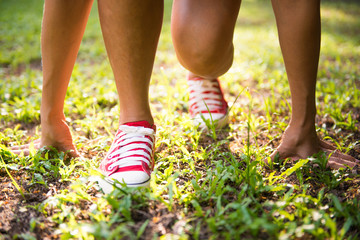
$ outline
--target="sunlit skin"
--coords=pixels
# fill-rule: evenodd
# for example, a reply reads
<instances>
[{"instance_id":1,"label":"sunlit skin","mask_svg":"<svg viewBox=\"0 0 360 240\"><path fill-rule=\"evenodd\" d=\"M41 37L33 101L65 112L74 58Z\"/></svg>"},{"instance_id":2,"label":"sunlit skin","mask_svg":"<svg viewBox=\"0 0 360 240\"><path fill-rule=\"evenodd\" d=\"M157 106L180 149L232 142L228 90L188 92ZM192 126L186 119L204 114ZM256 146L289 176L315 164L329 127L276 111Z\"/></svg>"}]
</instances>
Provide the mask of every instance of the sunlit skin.
<instances>
[{"instance_id":1,"label":"sunlit skin","mask_svg":"<svg viewBox=\"0 0 360 240\"><path fill-rule=\"evenodd\" d=\"M99 16L105 44L113 71L119 97L120 107L119 124L136 121L146 120L152 124L153 120L150 110L148 96L149 84L157 45L162 23L163 11L163 0L158 0L100 0L98 4ZM43 85L41 109L41 138L33 143L36 149L47 146L53 146L60 151L69 152L70 156L75 157L79 156L63 113L64 101L67 89L93 1L85 0L65 0L57 1L45 0L42 28L41 42L43 69ZM29 152L29 144L12 148L13 153L19 154L23 152L27 156Z\"/></svg>"},{"instance_id":2,"label":"sunlit skin","mask_svg":"<svg viewBox=\"0 0 360 240\"><path fill-rule=\"evenodd\" d=\"M315 103L315 93L320 47L320 0L299 0L295 1L277 0L272 0L273 9L275 14L279 38L291 92L292 108L291 120L283 135L281 143L271 155L272 160L278 155L281 159L289 158L296 160L308 157L321 151L331 154L328 162L328 166L335 169L348 166L353 168L359 161L348 155L340 153L331 145L319 139L316 132L315 125L316 108ZM241 2L237 0L218 1L214 0L175 0L173 4L172 23L172 34L174 46L180 63L189 70L190 77L199 76L209 78L216 78L227 72L233 61L233 32Z\"/></svg>"}]
</instances>

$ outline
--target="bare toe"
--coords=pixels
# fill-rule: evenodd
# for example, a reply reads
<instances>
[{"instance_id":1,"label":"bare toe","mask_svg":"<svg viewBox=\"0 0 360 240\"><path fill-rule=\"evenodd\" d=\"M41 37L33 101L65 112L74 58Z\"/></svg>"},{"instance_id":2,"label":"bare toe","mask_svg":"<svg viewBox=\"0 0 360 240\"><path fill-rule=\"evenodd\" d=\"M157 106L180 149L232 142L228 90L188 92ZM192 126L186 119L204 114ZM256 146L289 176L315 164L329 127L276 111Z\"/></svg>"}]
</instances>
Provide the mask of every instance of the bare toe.
<instances>
[{"instance_id":1,"label":"bare toe","mask_svg":"<svg viewBox=\"0 0 360 240\"><path fill-rule=\"evenodd\" d=\"M330 157L329 161L330 163L330 160L334 162L339 162L340 164L344 164L343 163L348 165L351 166L354 164L360 163L360 161L351 156L347 154L342 153L341 151L335 148L329 144L323 141L321 141L320 146L321 146L321 150L327 153ZM347 163L351 163L350 165Z\"/></svg>"},{"instance_id":2,"label":"bare toe","mask_svg":"<svg viewBox=\"0 0 360 240\"><path fill-rule=\"evenodd\" d=\"M9 148L11 152L17 155L24 154L22 155L26 156L30 155L30 150L32 147L36 150L40 149L40 139L38 139L33 142L29 144L20 145L18 146L14 146L10 148Z\"/></svg>"},{"instance_id":3,"label":"bare toe","mask_svg":"<svg viewBox=\"0 0 360 240\"><path fill-rule=\"evenodd\" d=\"M18 150L11 150L11 152L17 155L19 155L23 154L25 156L29 156L30 154L30 150L28 149L20 149Z\"/></svg>"},{"instance_id":4,"label":"bare toe","mask_svg":"<svg viewBox=\"0 0 360 240\"><path fill-rule=\"evenodd\" d=\"M26 144L15 146L10 147L9 149L13 152L16 150L18 150L29 149L32 144L33 144L33 145L35 149L39 149L40 143L40 139L37 139L35 140L31 143L30 144Z\"/></svg>"},{"instance_id":5,"label":"bare toe","mask_svg":"<svg viewBox=\"0 0 360 240\"><path fill-rule=\"evenodd\" d=\"M332 150L336 150L336 147L329 143L323 140L319 139L319 141L320 147L325 149Z\"/></svg>"},{"instance_id":6,"label":"bare toe","mask_svg":"<svg viewBox=\"0 0 360 240\"><path fill-rule=\"evenodd\" d=\"M340 157L338 155L334 156L335 155L330 155L327 165L329 167L333 169L345 168L348 167L352 168L356 166L358 164L356 163ZM344 155L343 153L342 155Z\"/></svg>"}]
</instances>

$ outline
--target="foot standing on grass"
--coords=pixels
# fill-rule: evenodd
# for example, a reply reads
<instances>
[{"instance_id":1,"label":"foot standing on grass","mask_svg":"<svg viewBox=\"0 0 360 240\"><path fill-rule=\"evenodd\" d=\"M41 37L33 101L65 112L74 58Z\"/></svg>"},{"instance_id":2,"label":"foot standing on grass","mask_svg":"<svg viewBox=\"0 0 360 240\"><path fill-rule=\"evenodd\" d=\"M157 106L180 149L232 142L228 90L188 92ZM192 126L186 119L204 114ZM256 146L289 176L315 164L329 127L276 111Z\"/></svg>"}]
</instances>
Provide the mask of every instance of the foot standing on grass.
<instances>
[{"instance_id":1,"label":"foot standing on grass","mask_svg":"<svg viewBox=\"0 0 360 240\"><path fill-rule=\"evenodd\" d=\"M175 48L180 63L189 70L188 78L190 95L189 107L191 116L203 127L205 125L201 118L217 120L218 127L225 125L227 120L228 108L224 98L217 78L225 73L231 67L233 59L233 33L240 6L242 0L229 0L225 1L211 0L174 0L172 16L172 35ZM334 147L318 138L315 127L316 106L315 101L315 93L320 47L321 26L320 19L320 0L299 0L295 1L277 0L272 0L273 9L275 14L281 48L284 60L291 92L292 108L291 120L283 135L281 143L271 156L272 160L277 154L281 159L290 158L294 160L308 157L320 151L330 154L334 151ZM358 161L351 156L335 151L330 158L327 164L334 169L346 166L354 167Z\"/></svg>"},{"instance_id":2,"label":"foot standing on grass","mask_svg":"<svg viewBox=\"0 0 360 240\"><path fill-rule=\"evenodd\" d=\"M120 107L119 128L112 145L107 155L100 165L100 169L111 184L114 180L135 186L148 185L150 178L150 173L154 165L153 160L155 128L149 105L148 95L150 78L162 22L163 10L163 0L99 0L98 5L100 21L105 44L114 75L119 97ZM92 0L64 0L58 1L46 0L44 6L44 13L42 27L41 42L43 69L43 81L41 111L41 139L34 143L36 148L52 146L61 151L68 151L72 157L78 157L79 153L73 143L71 134L63 113L64 101L67 89L88 18L93 2ZM28 145L12 148L14 153L23 152L28 155Z\"/></svg>"}]
</instances>

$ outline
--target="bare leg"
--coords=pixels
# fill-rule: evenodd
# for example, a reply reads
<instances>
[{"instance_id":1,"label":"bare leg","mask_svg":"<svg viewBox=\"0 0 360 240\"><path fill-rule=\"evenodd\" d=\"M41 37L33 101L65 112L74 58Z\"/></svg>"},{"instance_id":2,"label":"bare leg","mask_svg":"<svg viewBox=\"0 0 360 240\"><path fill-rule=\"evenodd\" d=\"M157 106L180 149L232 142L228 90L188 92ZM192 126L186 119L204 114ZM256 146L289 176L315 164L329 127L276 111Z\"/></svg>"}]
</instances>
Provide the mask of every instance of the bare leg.
<instances>
[{"instance_id":1,"label":"bare leg","mask_svg":"<svg viewBox=\"0 0 360 240\"><path fill-rule=\"evenodd\" d=\"M65 117L63 113L63 108L66 92L76 58L92 4L93 0L80 0L74 1L70 0L52 1L46 0L44 7L44 11L41 40L41 44L43 68L43 82L41 112L41 130L42 132L40 141L35 143L35 147L52 146L56 148L60 151L71 151L70 155L75 156L79 155L72 141L71 133L65 121ZM28 154L28 146L23 146L18 150L14 149L14 153L19 153L24 150L24 154Z\"/></svg>"},{"instance_id":2,"label":"bare leg","mask_svg":"<svg viewBox=\"0 0 360 240\"><path fill-rule=\"evenodd\" d=\"M316 113L315 96L315 92L320 46L320 0L299 0L295 1L277 0L272 0L273 8L275 13L280 43L290 86L292 98L292 111L291 120L287 128L284 133L282 141L276 151L272 155L272 159L277 153L282 158L291 158L296 159L308 157L322 150L329 153L335 149L318 138L315 128L315 117ZM344 167L345 164L351 167L355 166L355 159L347 155L336 153L329 160L328 166L335 168Z\"/></svg>"},{"instance_id":3,"label":"bare leg","mask_svg":"<svg viewBox=\"0 0 360 240\"><path fill-rule=\"evenodd\" d=\"M136 121L145 120L152 124L153 120L150 110L148 97L149 85L157 45L162 23L163 7L163 0L99 0L99 15L105 43L110 61L114 74L120 101L120 124Z\"/></svg>"},{"instance_id":4,"label":"bare leg","mask_svg":"<svg viewBox=\"0 0 360 240\"><path fill-rule=\"evenodd\" d=\"M233 44L233 37L234 29L240 6L242 0L227 0L223 1L213 0L176 0L173 2L172 23L172 36L175 49L178 58L181 64L189 70L188 77L189 105L189 112L195 126L205 129L211 124L218 128L225 126L228 122L228 107L223 95L218 78L229 70L228 69L232 66L234 49Z\"/></svg>"},{"instance_id":5,"label":"bare leg","mask_svg":"<svg viewBox=\"0 0 360 240\"><path fill-rule=\"evenodd\" d=\"M234 29L240 6L241 0L228 0L224 1L212 0L175 0L173 4L172 21L172 36L175 49L178 58L181 64L190 71L190 77L200 76L207 78L217 78L226 72L231 67L233 59L233 37Z\"/></svg>"},{"instance_id":6,"label":"bare leg","mask_svg":"<svg viewBox=\"0 0 360 240\"><path fill-rule=\"evenodd\" d=\"M126 184L131 187L140 186L148 186L151 176L151 172L154 166L154 145L155 129L150 109L148 96L150 79L162 23L163 9L163 0L99 0L99 13L101 26L106 47L115 79L120 102L120 125L112 144L107 154L100 164L99 169L106 178L99 180L99 184L105 193L112 191L114 181L118 181Z\"/></svg>"}]
</instances>

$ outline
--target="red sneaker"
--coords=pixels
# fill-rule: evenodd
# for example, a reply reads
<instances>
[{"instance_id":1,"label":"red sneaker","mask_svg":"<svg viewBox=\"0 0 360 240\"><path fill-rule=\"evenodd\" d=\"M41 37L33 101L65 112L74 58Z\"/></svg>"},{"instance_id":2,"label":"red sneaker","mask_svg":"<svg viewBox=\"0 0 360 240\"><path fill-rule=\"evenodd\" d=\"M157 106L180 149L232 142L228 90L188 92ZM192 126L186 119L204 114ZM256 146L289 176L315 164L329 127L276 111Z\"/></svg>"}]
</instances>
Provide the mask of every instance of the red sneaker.
<instances>
[{"instance_id":1,"label":"red sneaker","mask_svg":"<svg viewBox=\"0 0 360 240\"><path fill-rule=\"evenodd\" d=\"M137 122L126 123L120 126L115 136L115 138L109 151L105 158L101 161L100 168L101 172L105 175L105 179L99 182L100 187L107 193L112 191L115 180L125 184L130 187L149 186L150 180L150 176L154 166L154 150L156 126L150 124L146 121L139 121Z\"/></svg>"},{"instance_id":2,"label":"red sneaker","mask_svg":"<svg viewBox=\"0 0 360 240\"><path fill-rule=\"evenodd\" d=\"M228 105L224 98L218 79L206 79L199 77L197 77L192 79L188 78L189 92L190 92L189 99L189 111L191 116L194 120L194 123L202 128L206 128L207 126L204 120L209 120L211 124L215 124L217 128L224 127L228 122Z\"/></svg>"}]
</instances>

